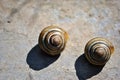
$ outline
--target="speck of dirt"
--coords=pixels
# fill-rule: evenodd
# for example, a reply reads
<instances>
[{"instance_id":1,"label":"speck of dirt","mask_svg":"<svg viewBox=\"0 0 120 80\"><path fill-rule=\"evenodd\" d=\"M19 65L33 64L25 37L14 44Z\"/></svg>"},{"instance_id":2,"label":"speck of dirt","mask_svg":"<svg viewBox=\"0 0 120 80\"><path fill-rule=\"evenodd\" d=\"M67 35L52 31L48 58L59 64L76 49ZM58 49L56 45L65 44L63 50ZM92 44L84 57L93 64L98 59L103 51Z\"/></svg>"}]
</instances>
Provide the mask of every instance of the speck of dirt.
<instances>
[{"instance_id":1,"label":"speck of dirt","mask_svg":"<svg viewBox=\"0 0 120 80\"><path fill-rule=\"evenodd\" d=\"M11 21L7 21L7 23L11 23Z\"/></svg>"},{"instance_id":2,"label":"speck of dirt","mask_svg":"<svg viewBox=\"0 0 120 80\"><path fill-rule=\"evenodd\" d=\"M93 17L95 15L93 14L89 14L89 17Z\"/></svg>"}]
</instances>

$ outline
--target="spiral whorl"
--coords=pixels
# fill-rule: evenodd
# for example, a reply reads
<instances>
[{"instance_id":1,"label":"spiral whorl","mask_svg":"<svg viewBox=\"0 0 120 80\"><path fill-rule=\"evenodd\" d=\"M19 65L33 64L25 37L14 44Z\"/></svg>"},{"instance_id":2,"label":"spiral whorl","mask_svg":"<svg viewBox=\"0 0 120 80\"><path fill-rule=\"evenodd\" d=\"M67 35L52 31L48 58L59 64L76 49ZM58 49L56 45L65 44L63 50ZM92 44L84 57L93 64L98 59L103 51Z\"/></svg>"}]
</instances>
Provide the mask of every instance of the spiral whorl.
<instances>
[{"instance_id":1,"label":"spiral whorl","mask_svg":"<svg viewBox=\"0 0 120 80\"><path fill-rule=\"evenodd\" d=\"M103 38L97 37L98 38L94 38L89 41L88 42L85 47L85 55L88 61L93 64L96 65L103 65L110 59L112 52L113 54L114 48L113 46L112 43L107 40Z\"/></svg>"},{"instance_id":2,"label":"spiral whorl","mask_svg":"<svg viewBox=\"0 0 120 80\"><path fill-rule=\"evenodd\" d=\"M39 38L39 42L38 40L40 48L48 54L53 56L56 55L60 54L64 49L68 38L68 34L66 33L67 32L62 29L56 26L49 26L45 28L45 30L44 28L40 34Z\"/></svg>"}]
</instances>

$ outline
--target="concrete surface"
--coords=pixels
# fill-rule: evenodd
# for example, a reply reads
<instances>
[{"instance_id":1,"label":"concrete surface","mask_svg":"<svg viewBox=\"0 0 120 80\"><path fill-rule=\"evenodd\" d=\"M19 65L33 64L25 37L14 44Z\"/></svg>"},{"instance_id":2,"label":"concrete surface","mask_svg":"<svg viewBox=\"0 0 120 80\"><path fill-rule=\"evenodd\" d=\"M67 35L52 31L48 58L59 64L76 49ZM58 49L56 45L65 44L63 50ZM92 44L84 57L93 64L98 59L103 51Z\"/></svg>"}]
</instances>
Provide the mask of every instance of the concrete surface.
<instances>
[{"instance_id":1,"label":"concrete surface","mask_svg":"<svg viewBox=\"0 0 120 80\"><path fill-rule=\"evenodd\" d=\"M0 0L0 80L84 80L88 79L89 80L120 80L120 0ZM65 49L61 54L61 55L55 57L51 57L43 54L44 52L41 51L38 46L38 37L41 30L47 26L52 25L52 24L57 25L67 31L69 35L69 39L67 45ZM115 51L108 63L105 66L101 67L94 66L88 63L83 55L85 44L91 39L95 37L103 37L108 39L113 43L115 47Z\"/></svg>"}]
</instances>

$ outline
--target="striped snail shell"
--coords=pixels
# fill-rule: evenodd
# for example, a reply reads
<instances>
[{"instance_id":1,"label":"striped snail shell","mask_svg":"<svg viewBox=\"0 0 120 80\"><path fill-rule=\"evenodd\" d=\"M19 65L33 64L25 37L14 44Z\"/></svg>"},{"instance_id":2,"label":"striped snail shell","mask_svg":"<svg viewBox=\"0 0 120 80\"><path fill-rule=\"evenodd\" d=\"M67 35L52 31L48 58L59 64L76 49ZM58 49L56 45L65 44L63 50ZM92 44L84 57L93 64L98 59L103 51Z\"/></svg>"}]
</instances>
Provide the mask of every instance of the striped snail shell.
<instances>
[{"instance_id":1,"label":"striped snail shell","mask_svg":"<svg viewBox=\"0 0 120 80\"><path fill-rule=\"evenodd\" d=\"M40 34L39 38L39 42L38 40L40 48L49 55L54 56L60 54L64 49L65 48L68 37L68 33L67 35L66 31L63 30L63 29L56 26L49 26L45 28L44 28Z\"/></svg>"},{"instance_id":2,"label":"striped snail shell","mask_svg":"<svg viewBox=\"0 0 120 80\"><path fill-rule=\"evenodd\" d=\"M107 40L103 38L97 37L98 38L94 38L89 41L88 42L85 47L85 56L90 63L96 65L103 65L110 59L111 55L112 54L114 50L114 45L113 47L112 43Z\"/></svg>"}]
</instances>

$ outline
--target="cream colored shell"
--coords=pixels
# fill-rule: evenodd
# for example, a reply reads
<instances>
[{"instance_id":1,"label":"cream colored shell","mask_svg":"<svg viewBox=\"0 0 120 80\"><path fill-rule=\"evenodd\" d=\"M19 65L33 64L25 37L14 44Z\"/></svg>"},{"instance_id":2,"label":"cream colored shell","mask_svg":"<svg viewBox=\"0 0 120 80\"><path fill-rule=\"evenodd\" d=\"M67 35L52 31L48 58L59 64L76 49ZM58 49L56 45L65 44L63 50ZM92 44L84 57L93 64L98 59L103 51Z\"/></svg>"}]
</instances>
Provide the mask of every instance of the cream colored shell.
<instances>
[{"instance_id":1,"label":"cream colored shell","mask_svg":"<svg viewBox=\"0 0 120 80\"><path fill-rule=\"evenodd\" d=\"M40 34L39 38L39 42L38 40L40 48L48 54L53 56L56 55L60 54L64 49L65 48L68 37L68 35L64 29L63 31L63 29L56 26L49 26L45 28L44 28ZM51 40L52 37L54 39L55 38L58 37L57 41L58 39L59 41L58 45L56 42L55 44L58 46L52 45ZM54 41L52 42L54 43Z\"/></svg>"},{"instance_id":2,"label":"cream colored shell","mask_svg":"<svg viewBox=\"0 0 120 80\"><path fill-rule=\"evenodd\" d=\"M96 65L103 65L110 59L111 55L114 51L114 47L111 42L106 39L99 37L95 37L97 38L94 38L89 41L88 42L85 47L85 55L88 61L93 64Z\"/></svg>"}]
</instances>

